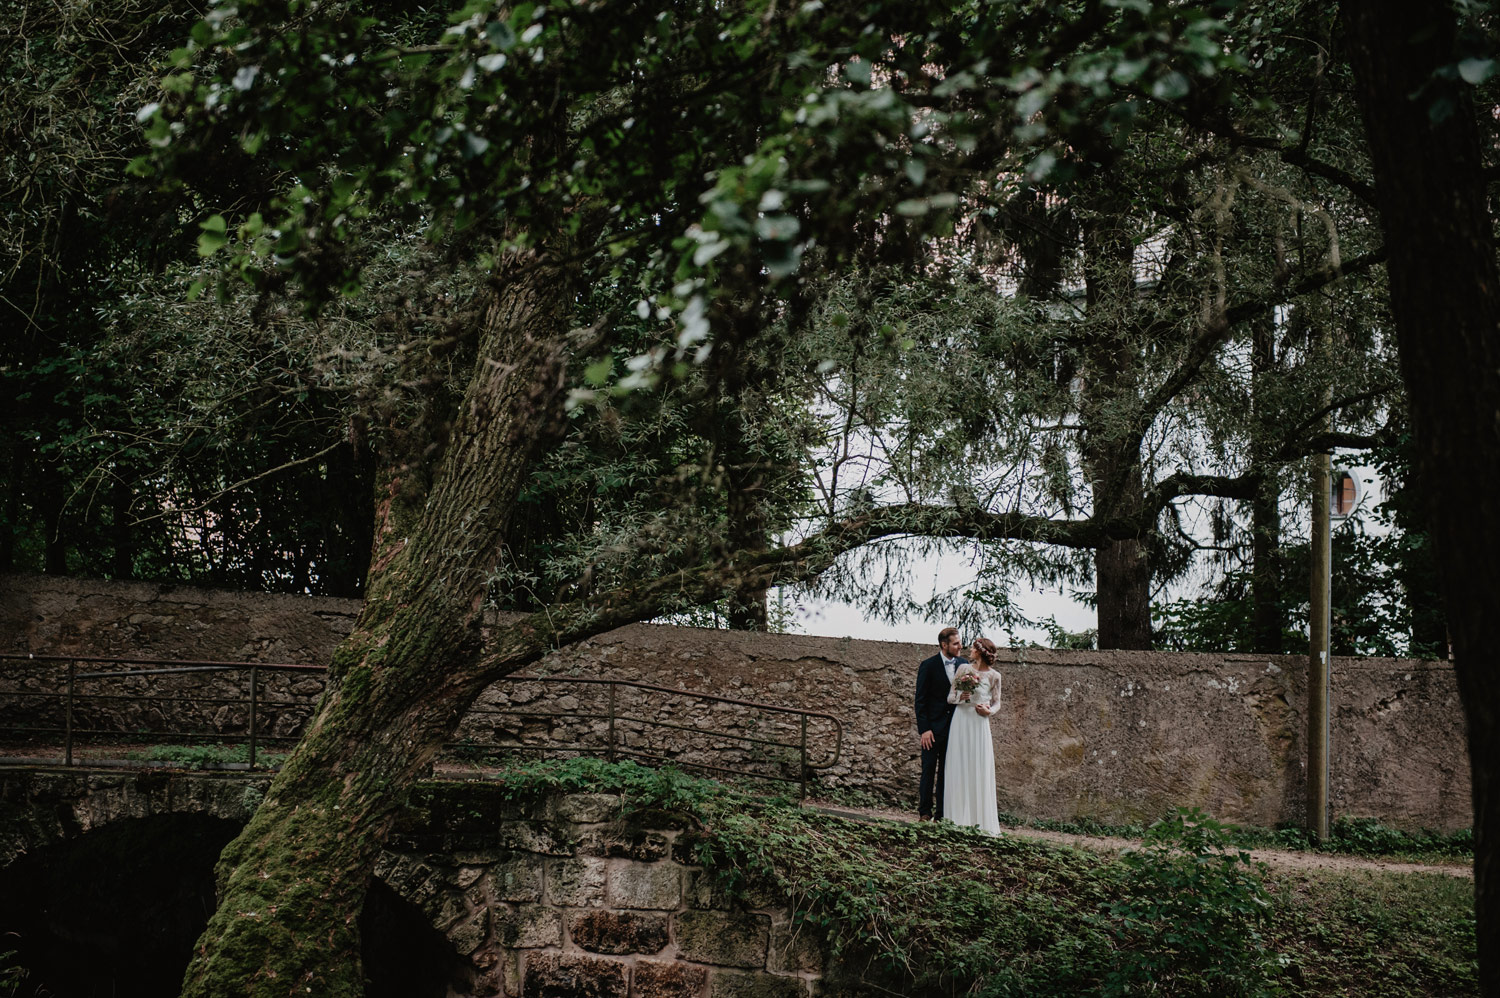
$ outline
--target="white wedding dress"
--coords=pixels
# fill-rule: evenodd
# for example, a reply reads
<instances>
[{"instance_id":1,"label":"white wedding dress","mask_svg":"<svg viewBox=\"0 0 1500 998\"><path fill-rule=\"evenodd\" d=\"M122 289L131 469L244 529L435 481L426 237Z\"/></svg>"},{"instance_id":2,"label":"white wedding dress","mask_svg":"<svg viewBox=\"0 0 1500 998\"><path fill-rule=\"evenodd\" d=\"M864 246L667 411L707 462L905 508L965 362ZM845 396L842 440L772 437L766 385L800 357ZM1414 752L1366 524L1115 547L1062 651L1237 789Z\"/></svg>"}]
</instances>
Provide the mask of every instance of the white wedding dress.
<instances>
[{"instance_id":1,"label":"white wedding dress","mask_svg":"<svg viewBox=\"0 0 1500 998\"><path fill-rule=\"evenodd\" d=\"M975 826L992 834L999 833L993 742L990 727L990 718L980 715L974 704L989 704L992 711L1001 701L1001 676L993 667L982 672L964 664L955 673L954 679L967 672L974 672L981 682L968 702L961 702L956 685L950 685L949 702L956 705L950 728L944 766L943 816L957 824Z\"/></svg>"}]
</instances>

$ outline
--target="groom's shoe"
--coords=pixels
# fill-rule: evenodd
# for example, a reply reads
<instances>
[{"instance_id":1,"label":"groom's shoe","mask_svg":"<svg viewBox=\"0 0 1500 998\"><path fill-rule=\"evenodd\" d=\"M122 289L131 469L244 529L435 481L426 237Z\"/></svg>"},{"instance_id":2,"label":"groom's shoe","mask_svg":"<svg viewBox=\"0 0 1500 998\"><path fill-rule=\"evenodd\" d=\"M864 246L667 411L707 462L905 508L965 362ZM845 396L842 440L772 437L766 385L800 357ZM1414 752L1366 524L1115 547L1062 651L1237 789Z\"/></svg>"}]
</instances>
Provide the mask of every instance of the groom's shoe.
<instances>
[{"instance_id":1,"label":"groom's shoe","mask_svg":"<svg viewBox=\"0 0 1500 998\"><path fill-rule=\"evenodd\" d=\"M919 814L918 819L919 822L929 822L933 820L931 815L925 814Z\"/></svg>"}]
</instances>

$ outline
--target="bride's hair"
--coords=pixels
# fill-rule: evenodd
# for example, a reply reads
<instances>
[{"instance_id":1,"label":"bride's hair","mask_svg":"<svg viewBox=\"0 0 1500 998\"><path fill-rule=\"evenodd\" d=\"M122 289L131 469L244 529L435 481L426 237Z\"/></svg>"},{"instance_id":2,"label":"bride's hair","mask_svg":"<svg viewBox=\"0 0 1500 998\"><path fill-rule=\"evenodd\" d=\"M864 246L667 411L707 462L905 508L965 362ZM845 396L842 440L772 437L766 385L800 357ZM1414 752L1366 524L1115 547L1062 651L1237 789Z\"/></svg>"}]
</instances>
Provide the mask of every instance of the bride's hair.
<instances>
[{"instance_id":1,"label":"bride's hair","mask_svg":"<svg viewBox=\"0 0 1500 998\"><path fill-rule=\"evenodd\" d=\"M977 637L973 643L973 650L976 658L987 667L993 666L997 652L997 648L993 641L984 637Z\"/></svg>"}]
</instances>

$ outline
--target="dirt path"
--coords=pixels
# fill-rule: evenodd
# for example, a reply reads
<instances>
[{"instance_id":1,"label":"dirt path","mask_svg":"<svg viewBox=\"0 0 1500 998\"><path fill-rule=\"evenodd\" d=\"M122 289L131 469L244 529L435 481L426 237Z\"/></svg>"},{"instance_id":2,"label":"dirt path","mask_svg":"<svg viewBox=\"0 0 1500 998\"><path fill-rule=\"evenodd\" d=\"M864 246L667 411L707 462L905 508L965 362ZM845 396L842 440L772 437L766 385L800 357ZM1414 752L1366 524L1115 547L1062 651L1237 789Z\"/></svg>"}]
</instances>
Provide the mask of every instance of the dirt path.
<instances>
[{"instance_id":1,"label":"dirt path","mask_svg":"<svg viewBox=\"0 0 1500 998\"><path fill-rule=\"evenodd\" d=\"M1301 851L1257 849L1249 851L1252 861L1263 862L1272 869L1286 871L1327 870L1341 872L1365 871L1379 873L1431 873L1473 879L1472 863L1421 864ZM1004 834L1050 842L1103 853L1114 853L1141 845L1139 840L1102 836L1093 836L1008 825L1003 827ZM910 823L915 820L911 813L892 810L856 808L810 799L806 804L823 812L858 820L890 820Z\"/></svg>"}]
</instances>

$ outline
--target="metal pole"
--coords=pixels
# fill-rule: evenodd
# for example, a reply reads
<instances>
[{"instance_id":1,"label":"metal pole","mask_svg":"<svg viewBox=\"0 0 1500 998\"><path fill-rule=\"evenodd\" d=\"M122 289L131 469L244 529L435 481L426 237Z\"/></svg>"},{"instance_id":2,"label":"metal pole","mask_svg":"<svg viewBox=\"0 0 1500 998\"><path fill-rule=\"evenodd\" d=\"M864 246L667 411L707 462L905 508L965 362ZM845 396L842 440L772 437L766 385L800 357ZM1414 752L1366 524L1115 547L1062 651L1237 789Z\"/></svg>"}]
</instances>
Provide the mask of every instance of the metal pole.
<instances>
[{"instance_id":1,"label":"metal pole","mask_svg":"<svg viewBox=\"0 0 1500 998\"><path fill-rule=\"evenodd\" d=\"M72 734L74 718L74 707L76 662L70 660L68 664L67 683L67 693L65 701L65 765L71 767L73 763L73 749Z\"/></svg>"},{"instance_id":2,"label":"metal pole","mask_svg":"<svg viewBox=\"0 0 1500 998\"><path fill-rule=\"evenodd\" d=\"M253 665L249 670L250 678L249 701L249 718L248 722L249 738L248 768L253 771L256 763L257 735L258 677L258 669Z\"/></svg>"},{"instance_id":3,"label":"metal pole","mask_svg":"<svg viewBox=\"0 0 1500 998\"><path fill-rule=\"evenodd\" d=\"M1308 677L1307 780L1307 806L1308 830L1319 843L1327 840L1329 832L1329 749L1331 553L1330 499L1331 495L1331 456L1326 454L1315 455L1312 489L1310 648Z\"/></svg>"},{"instance_id":4,"label":"metal pole","mask_svg":"<svg viewBox=\"0 0 1500 998\"><path fill-rule=\"evenodd\" d=\"M615 760L616 754L615 748L616 740L615 722L616 718L616 699L617 683L611 682L609 688L608 748L607 757L612 764Z\"/></svg>"},{"instance_id":5,"label":"metal pole","mask_svg":"<svg viewBox=\"0 0 1500 998\"><path fill-rule=\"evenodd\" d=\"M806 798L807 768L807 714L801 714L800 735L799 782L799 801Z\"/></svg>"}]
</instances>

